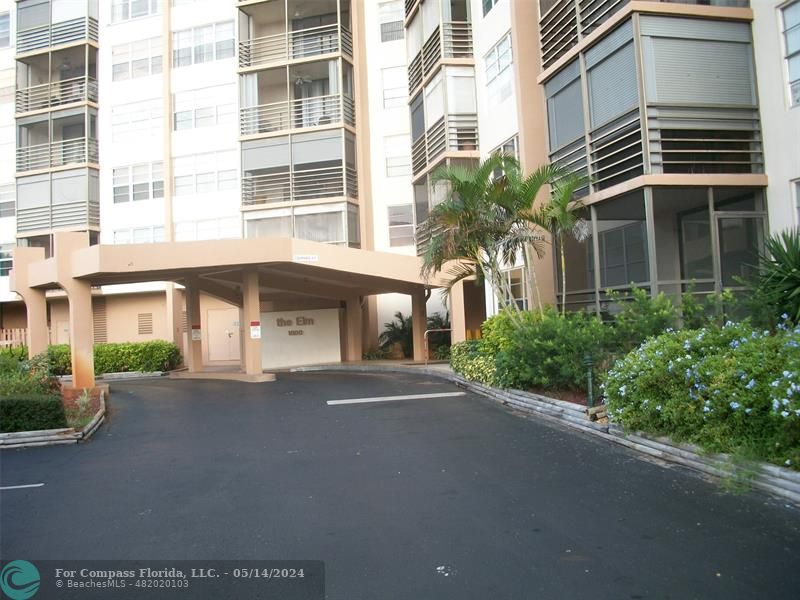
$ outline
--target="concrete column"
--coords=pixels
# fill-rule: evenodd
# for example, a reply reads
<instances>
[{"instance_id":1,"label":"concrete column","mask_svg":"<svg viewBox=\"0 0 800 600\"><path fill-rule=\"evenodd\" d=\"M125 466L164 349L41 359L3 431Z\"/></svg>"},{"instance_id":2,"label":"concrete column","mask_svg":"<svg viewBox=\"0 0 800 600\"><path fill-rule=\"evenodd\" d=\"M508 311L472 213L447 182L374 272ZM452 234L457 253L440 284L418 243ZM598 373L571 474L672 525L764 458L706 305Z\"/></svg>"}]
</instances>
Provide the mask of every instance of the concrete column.
<instances>
[{"instance_id":1,"label":"concrete column","mask_svg":"<svg viewBox=\"0 0 800 600\"><path fill-rule=\"evenodd\" d=\"M421 361L425 360L424 332L427 328L426 299L424 289L419 292L412 293L412 329L413 351L413 357L415 361Z\"/></svg>"},{"instance_id":2,"label":"concrete column","mask_svg":"<svg viewBox=\"0 0 800 600\"><path fill-rule=\"evenodd\" d=\"M362 352L378 348L378 330L377 297L372 295L366 297L362 307Z\"/></svg>"},{"instance_id":3,"label":"concrete column","mask_svg":"<svg viewBox=\"0 0 800 600\"><path fill-rule=\"evenodd\" d=\"M243 340L242 347L242 370L249 375L259 375L263 372L262 363L262 345L260 337L254 340L251 336L250 326L252 322L260 322L259 276L257 270L245 270L242 275L242 296L243 300L242 321L242 336Z\"/></svg>"},{"instance_id":4,"label":"concrete column","mask_svg":"<svg viewBox=\"0 0 800 600\"><path fill-rule=\"evenodd\" d=\"M346 299L345 303L346 307L345 312L345 345L344 343L345 352L343 357L345 361L358 361L362 360L363 337L362 314L362 309L360 297L354 296Z\"/></svg>"},{"instance_id":5,"label":"concrete column","mask_svg":"<svg viewBox=\"0 0 800 600\"><path fill-rule=\"evenodd\" d=\"M47 322L47 308L45 291L29 287L28 267L31 263L45 260L44 248L39 248L14 247L13 251L13 267L10 278L10 290L14 291L22 297L25 304L27 316L27 345L29 358L46 351L48 346L49 340Z\"/></svg>"},{"instance_id":6,"label":"concrete column","mask_svg":"<svg viewBox=\"0 0 800 600\"><path fill-rule=\"evenodd\" d=\"M78 389L95 387L95 374L93 360L94 334L91 286L89 282L76 279L61 283L67 293L69 308L70 340L72 371L72 387Z\"/></svg>"},{"instance_id":7,"label":"concrete column","mask_svg":"<svg viewBox=\"0 0 800 600\"><path fill-rule=\"evenodd\" d=\"M54 237L54 258L58 283L67 294L69 310L70 342L72 370L72 387L77 389L94 387L95 379L93 353L94 335L91 284L87 281L73 277L74 268L81 260L80 252L89 248L89 236L87 232L55 232Z\"/></svg>"},{"instance_id":8,"label":"concrete column","mask_svg":"<svg viewBox=\"0 0 800 600\"><path fill-rule=\"evenodd\" d=\"M462 280L452 287L449 297L450 310L451 334L451 340L453 344L466 341L466 321L464 291L464 283Z\"/></svg>"},{"instance_id":9,"label":"concrete column","mask_svg":"<svg viewBox=\"0 0 800 600\"><path fill-rule=\"evenodd\" d=\"M183 336L182 327L183 317L182 313L183 309L183 303L180 292L172 281L166 284L165 296L166 302L166 327L169 332L169 339L178 346L182 355L184 355L186 350L183 343Z\"/></svg>"},{"instance_id":10,"label":"concrete column","mask_svg":"<svg viewBox=\"0 0 800 600\"><path fill-rule=\"evenodd\" d=\"M188 339L184 359L190 373L191 372L202 372L202 339L199 283L196 277L186 278L185 285L185 295L188 329L187 327ZM193 339L196 335L198 339Z\"/></svg>"}]
</instances>

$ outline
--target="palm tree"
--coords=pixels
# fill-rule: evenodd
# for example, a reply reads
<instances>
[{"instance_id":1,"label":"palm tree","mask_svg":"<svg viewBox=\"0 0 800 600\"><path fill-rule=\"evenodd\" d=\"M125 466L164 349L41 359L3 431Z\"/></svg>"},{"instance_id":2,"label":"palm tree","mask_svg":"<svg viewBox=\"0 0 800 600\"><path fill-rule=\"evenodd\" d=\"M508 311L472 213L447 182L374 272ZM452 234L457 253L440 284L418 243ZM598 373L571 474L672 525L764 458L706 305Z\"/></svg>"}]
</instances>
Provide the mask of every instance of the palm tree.
<instances>
[{"instance_id":1,"label":"palm tree","mask_svg":"<svg viewBox=\"0 0 800 600\"><path fill-rule=\"evenodd\" d=\"M551 185L551 198L549 203L542 207L534 219L553 233L558 242L560 258L562 288L561 301L562 317L565 313L566 303L566 273L565 240L566 235L572 235L579 241L584 241L588 235L588 230L585 220L579 217L579 212L584 206L583 202L574 199L575 192L585 185L584 178L575 174L570 173L556 179Z\"/></svg>"},{"instance_id":2,"label":"palm tree","mask_svg":"<svg viewBox=\"0 0 800 600\"><path fill-rule=\"evenodd\" d=\"M379 344L382 349L389 349L393 344L398 343L402 350L403 356L407 358L412 355L413 338L412 327L412 316L405 317L402 312L398 311L395 314L395 320L390 322L384 323L384 330L379 337Z\"/></svg>"},{"instance_id":3,"label":"palm tree","mask_svg":"<svg viewBox=\"0 0 800 600\"><path fill-rule=\"evenodd\" d=\"M502 273L503 243L512 227L514 218L506 177L494 177L496 170L514 169L517 164L513 158L501 155L493 155L474 167L455 165L440 168L433 174L432 181L446 183L449 195L442 202L432 208L427 220L419 225L417 232L419 238L428 240L423 256L422 276L426 278L447 268L446 294L456 283L471 277L491 283L501 305L519 310L513 299L508 283Z\"/></svg>"}]
</instances>

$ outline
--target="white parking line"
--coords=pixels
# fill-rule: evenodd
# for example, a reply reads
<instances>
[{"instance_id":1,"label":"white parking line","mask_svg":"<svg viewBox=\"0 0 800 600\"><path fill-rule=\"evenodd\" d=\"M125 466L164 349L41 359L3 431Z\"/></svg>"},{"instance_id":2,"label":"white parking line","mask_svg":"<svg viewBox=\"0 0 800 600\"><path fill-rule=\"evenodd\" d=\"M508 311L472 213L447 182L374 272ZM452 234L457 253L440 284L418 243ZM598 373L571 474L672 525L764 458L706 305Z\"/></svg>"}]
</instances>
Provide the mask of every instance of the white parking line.
<instances>
[{"instance_id":1,"label":"white parking line","mask_svg":"<svg viewBox=\"0 0 800 600\"><path fill-rule=\"evenodd\" d=\"M32 488L36 488L41 487L45 485L44 483L39 483L37 484L30 484L24 485L10 486L0 487L0 491L12 490L21 489Z\"/></svg>"},{"instance_id":2,"label":"white parking line","mask_svg":"<svg viewBox=\"0 0 800 600\"><path fill-rule=\"evenodd\" d=\"M361 398L338 400L327 401L327 405L331 406L336 405L341 405L380 402L421 399L442 398L464 396L466 392L448 392L446 393L416 394L410 395L405 395L378 397Z\"/></svg>"}]
</instances>

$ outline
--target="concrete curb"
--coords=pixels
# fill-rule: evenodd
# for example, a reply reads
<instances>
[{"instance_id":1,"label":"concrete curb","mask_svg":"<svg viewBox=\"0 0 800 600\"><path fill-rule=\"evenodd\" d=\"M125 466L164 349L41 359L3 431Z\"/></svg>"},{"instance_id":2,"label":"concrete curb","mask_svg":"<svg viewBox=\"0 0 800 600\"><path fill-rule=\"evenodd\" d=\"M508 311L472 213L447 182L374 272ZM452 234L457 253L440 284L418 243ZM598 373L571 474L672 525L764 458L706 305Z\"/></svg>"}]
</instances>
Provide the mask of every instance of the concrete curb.
<instances>
[{"instance_id":1,"label":"concrete curb","mask_svg":"<svg viewBox=\"0 0 800 600\"><path fill-rule=\"evenodd\" d=\"M161 371L147 372L129 372L107 373L96 377L97 382L105 380L109 381L145 378L153 378L162 377L168 374L168 372ZM73 376L69 375L57 377L61 382L71 382Z\"/></svg>"},{"instance_id":2,"label":"concrete curb","mask_svg":"<svg viewBox=\"0 0 800 600\"><path fill-rule=\"evenodd\" d=\"M106 411L105 392L101 390L100 395L100 407L90 422L80 430L68 428L22 432L0 433L0 449L14 449L53 445L76 444L81 441L85 441L90 438L105 420Z\"/></svg>"},{"instance_id":3,"label":"concrete curb","mask_svg":"<svg viewBox=\"0 0 800 600\"><path fill-rule=\"evenodd\" d=\"M440 369L424 367L381 365L330 365L293 368L293 372L341 371L403 373L415 373L444 379L466 389L492 399L517 411L557 424L581 431L658 459L678 464L717 478L740 478L754 487L800 505L800 472L765 463L737 464L727 454L708 455L695 445L679 444L665 438L658 438L639 432L626 432L615 424L605 425L588 420L583 406L528 392L493 388L467 380L457 374Z\"/></svg>"}]
</instances>

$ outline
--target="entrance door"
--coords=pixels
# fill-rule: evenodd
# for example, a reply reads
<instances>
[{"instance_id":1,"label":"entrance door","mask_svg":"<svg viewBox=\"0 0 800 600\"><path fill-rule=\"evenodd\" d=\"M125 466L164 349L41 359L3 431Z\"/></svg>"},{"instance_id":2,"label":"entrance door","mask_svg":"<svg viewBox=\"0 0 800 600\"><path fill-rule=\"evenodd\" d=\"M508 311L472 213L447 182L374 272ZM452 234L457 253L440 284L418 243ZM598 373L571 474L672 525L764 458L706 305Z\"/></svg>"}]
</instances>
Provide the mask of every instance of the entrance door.
<instances>
[{"instance_id":1,"label":"entrance door","mask_svg":"<svg viewBox=\"0 0 800 600\"><path fill-rule=\"evenodd\" d=\"M209 361L240 361L240 336L239 309L233 308L231 309L208 309L207 314L207 320Z\"/></svg>"},{"instance_id":2,"label":"entrance door","mask_svg":"<svg viewBox=\"0 0 800 600\"><path fill-rule=\"evenodd\" d=\"M764 220L762 216L743 213L732 213L716 212L719 251L720 273L722 287L742 287L741 280L748 280L756 273L759 254L764 244Z\"/></svg>"}]
</instances>

